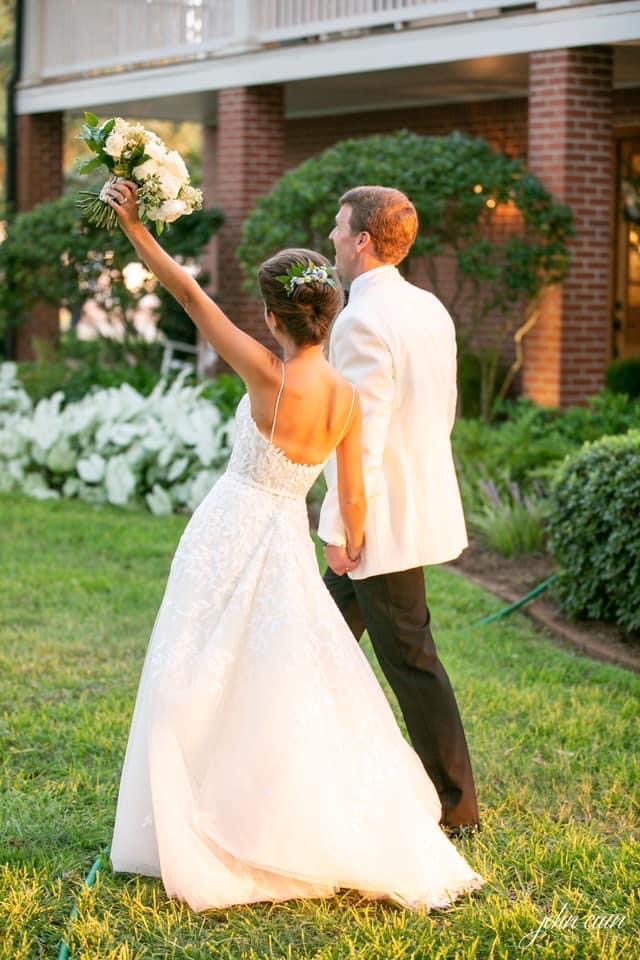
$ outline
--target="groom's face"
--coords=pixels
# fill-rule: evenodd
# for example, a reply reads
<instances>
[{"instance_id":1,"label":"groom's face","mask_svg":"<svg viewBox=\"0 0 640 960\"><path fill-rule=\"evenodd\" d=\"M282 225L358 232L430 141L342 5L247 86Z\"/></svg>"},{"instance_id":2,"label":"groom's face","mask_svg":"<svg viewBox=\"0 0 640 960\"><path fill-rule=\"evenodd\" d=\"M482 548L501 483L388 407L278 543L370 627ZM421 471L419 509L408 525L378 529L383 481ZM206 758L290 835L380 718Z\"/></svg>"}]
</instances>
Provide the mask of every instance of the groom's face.
<instances>
[{"instance_id":1,"label":"groom's face","mask_svg":"<svg viewBox=\"0 0 640 960\"><path fill-rule=\"evenodd\" d=\"M357 274L357 265L359 253L358 245L361 235L352 233L351 226L351 208L350 204L343 204L335 218L335 225L329 236L335 248L335 265L341 280L345 283L350 283Z\"/></svg>"}]
</instances>

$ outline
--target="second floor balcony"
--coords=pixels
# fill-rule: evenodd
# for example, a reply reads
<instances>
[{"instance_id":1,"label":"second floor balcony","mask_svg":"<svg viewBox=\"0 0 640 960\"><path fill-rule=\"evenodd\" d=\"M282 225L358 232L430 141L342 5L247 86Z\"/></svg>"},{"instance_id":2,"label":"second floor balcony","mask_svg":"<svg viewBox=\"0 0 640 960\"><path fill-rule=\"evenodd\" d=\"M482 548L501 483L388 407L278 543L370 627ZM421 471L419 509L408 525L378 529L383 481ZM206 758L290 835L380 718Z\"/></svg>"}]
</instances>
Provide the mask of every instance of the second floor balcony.
<instances>
[{"instance_id":1,"label":"second floor balcony","mask_svg":"<svg viewBox=\"0 0 640 960\"><path fill-rule=\"evenodd\" d=\"M530 25L532 15L538 14L539 23L558 20L548 15L551 10L562 11L561 20L570 20L578 34L585 21L600 14L603 23L625 16L631 30L640 5L632 2L591 3L587 0L435 0L27 0L23 81L31 83L214 57L222 57L294 45L303 56L305 46L350 39L383 32L414 31L445 24L493 21L494 28L513 29L524 16Z\"/></svg>"}]
</instances>

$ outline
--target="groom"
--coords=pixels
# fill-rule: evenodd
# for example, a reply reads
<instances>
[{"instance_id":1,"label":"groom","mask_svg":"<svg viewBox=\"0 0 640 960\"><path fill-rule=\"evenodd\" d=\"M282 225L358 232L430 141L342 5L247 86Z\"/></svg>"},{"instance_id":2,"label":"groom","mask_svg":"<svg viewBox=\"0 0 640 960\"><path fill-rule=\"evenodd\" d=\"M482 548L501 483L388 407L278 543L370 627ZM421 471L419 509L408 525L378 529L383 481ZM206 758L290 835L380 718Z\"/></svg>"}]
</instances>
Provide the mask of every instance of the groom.
<instances>
[{"instance_id":1,"label":"groom","mask_svg":"<svg viewBox=\"0 0 640 960\"><path fill-rule=\"evenodd\" d=\"M367 629L379 663L398 700L415 750L438 791L442 807L441 824L455 835L479 827L479 814L468 749L453 689L435 648L425 593L423 565L443 563L457 557L467 544L465 523L450 442L457 400L455 327L446 309L434 295L405 281L397 268L415 241L418 224L415 207L402 192L381 186L359 186L343 194L332 232L337 271L350 292L349 301L335 321L330 340L330 362L358 389L362 405L364 470L368 502L364 552L355 569L347 556L345 532L340 516L335 456L325 470L328 488L321 510L319 529L328 565L324 580L357 641Z\"/></svg>"}]
</instances>

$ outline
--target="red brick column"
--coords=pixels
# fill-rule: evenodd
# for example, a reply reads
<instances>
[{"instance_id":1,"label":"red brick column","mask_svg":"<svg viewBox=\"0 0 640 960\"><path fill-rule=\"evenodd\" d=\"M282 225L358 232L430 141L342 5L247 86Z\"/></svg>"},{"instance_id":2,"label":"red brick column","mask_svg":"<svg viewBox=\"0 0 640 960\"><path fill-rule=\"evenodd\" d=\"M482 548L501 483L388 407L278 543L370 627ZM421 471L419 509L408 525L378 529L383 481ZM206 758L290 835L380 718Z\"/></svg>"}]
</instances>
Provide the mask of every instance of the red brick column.
<instances>
[{"instance_id":1,"label":"red brick column","mask_svg":"<svg viewBox=\"0 0 640 960\"><path fill-rule=\"evenodd\" d=\"M280 84L223 90L218 93L218 115L216 181L216 200L225 214L225 222L218 236L218 298L221 306L236 324L271 347L277 349L264 324L262 302L242 291L243 273L235 255L241 236L242 225L258 197L268 192L284 171L284 89Z\"/></svg>"},{"instance_id":2,"label":"red brick column","mask_svg":"<svg viewBox=\"0 0 640 960\"><path fill-rule=\"evenodd\" d=\"M605 47L589 47L530 54L528 167L558 199L572 207L577 234L571 243L572 264L566 282L544 295L540 319L524 341L523 389L526 395L544 405L565 405L582 402L601 388L610 352L610 298L613 195L612 126L612 49Z\"/></svg>"},{"instance_id":3,"label":"red brick column","mask_svg":"<svg viewBox=\"0 0 640 960\"><path fill-rule=\"evenodd\" d=\"M217 131L215 127L205 126L202 131L202 187L204 195L204 208L219 206L219 201L216 188L217 159ZM215 234L210 240L201 255L200 259L204 268L210 275L209 291L215 295L218 289L218 234Z\"/></svg>"},{"instance_id":4,"label":"red brick column","mask_svg":"<svg viewBox=\"0 0 640 960\"><path fill-rule=\"evenodd\" d=\"M17 210L21 212L30 210L39 203L57 198L63 191L63 115L60 111L44 114L22 115L17 118ZM17 331L16 352L18 360L34 360L34 342L35 338L55 343L59 335L58 308L47 304L38 304Z\"/></svg>"}]
</instances>

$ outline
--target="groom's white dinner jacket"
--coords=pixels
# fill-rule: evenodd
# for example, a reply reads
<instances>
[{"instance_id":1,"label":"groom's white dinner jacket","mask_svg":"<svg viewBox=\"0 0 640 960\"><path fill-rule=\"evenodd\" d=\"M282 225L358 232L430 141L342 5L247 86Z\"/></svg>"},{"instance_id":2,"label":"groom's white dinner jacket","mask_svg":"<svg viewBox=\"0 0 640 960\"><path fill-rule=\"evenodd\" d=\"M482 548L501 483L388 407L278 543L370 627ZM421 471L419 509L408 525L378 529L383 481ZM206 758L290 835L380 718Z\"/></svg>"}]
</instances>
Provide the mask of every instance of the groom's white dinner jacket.
<instances>
[{"instance_id":1,"label":"groom's white dinner jacket","mask_svg":"<svg viewBox=\"0 0 640 960\"><path fill-rule=\"evenodd\" d=\"M335 320L330 339L329 360L358 389L362 407L364 474L368 501L364 551L359 566L348 575L354 579L445 562L457 557L468 544L462 504L451 450L450 435L454 423L457 394L456 331L448 311L434 295L405 281L395 266L385 265L360 274L351 284L349 302ZM324 468L328 489L321 511L318 534L323 541L343 546L346 541L339 505L335 454Z\"/></svg>"}]
</instances>

